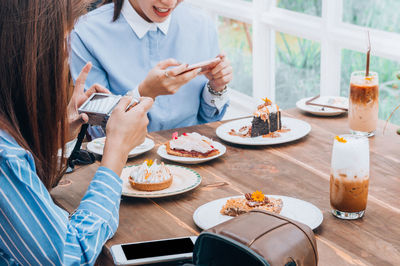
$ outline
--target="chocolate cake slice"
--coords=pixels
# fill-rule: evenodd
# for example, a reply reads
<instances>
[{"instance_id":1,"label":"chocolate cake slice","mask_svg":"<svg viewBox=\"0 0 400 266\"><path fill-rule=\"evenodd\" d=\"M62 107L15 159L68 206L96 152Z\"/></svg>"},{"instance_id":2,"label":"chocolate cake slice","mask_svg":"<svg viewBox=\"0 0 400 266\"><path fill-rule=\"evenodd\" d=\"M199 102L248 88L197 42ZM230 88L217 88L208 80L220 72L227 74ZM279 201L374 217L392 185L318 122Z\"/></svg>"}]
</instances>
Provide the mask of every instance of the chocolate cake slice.
<instances>
[{"instance_id":1,"label":"chocolate cake slice","mask_svg":"<svg viewBox=\"0 0 400 266\"><path fill-rule=\"evenodd\" d=\"M264 104L258 106L257 110L254 114L253 121L252 119L251 137L255 137L263 135L267 135L278 130L282 129L281 118L281 114L277 105L266 99Z\"/></svg>"}]
</instances>

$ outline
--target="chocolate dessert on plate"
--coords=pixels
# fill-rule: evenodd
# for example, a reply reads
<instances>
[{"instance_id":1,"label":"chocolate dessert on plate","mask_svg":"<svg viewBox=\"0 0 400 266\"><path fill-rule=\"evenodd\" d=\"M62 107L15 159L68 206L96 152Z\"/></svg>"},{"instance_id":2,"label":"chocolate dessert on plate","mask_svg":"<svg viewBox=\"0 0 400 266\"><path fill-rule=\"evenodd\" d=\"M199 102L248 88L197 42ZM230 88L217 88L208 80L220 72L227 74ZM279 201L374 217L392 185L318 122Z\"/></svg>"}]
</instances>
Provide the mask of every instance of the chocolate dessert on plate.
<instances>
[{"instance_id":1,"label":"chocolate dessert on plate","mask_svg":"<svg viewBox=\"0 0 400 266\"><path fill-rule=\"evenodd\" d=\"M263 135L267 135L276 131L281 130L282 126L281 119L281 113L278 105L274 104L268 98L264 98L264 103L258 106L256 111L254 112L251 129L251 137L255 137Z\"/></svg>"}]
</instances>

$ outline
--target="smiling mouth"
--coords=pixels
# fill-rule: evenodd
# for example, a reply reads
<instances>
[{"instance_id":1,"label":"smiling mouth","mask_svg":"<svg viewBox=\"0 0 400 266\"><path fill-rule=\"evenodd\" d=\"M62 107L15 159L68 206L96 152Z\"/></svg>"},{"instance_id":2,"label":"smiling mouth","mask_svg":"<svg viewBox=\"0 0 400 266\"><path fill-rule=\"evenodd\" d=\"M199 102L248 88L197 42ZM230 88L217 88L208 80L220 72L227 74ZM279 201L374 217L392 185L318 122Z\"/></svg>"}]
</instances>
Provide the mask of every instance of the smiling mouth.
<instances>
[{"instance_id":1,"label":"smiling mouth","mask_svg":"<svg viewBox=\"0 0 400 266\"><path fill-rule=\"evenodd\" d=\"M153 6L153 8L155 12L158 16L164 17L169 15L172 9L170 8L161 8Z\"/></svg>"}]
</instances>

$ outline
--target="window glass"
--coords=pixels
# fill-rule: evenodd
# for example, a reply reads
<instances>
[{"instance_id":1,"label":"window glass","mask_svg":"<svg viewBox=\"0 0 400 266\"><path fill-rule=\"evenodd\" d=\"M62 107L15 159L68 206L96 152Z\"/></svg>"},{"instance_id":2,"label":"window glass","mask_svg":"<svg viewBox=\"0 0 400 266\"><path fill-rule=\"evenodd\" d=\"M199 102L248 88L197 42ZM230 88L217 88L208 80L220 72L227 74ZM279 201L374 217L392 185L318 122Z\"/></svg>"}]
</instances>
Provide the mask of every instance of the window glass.
<instances>
[{"instance_id":1,"label":"window glass","mask_svg":"<svg viewBox=\"0 0 400 266\"><path fill-rule=\"evenodd\" d=\"M278 7L306 14L308 15L321 16L322 10L322 0L277 0L277 5ZM337 0L332 0L335 1Z\"/></svg>"},{"instance_id":2,"label":"window glass","mask_svg":"<svg viewBox=\"0 0 400 266\"><path fill-rule=\"evenodd\" d=\"M400 104L400 80L396 77L400 68L400 63L398 62L375 56L371 57L370 67L371 71L376 71L379 75L380 88L379 105L379 119L387 120L394 108ZM349 93L349 85L351 73L358 70L365 70L366 58L366 54L350 50L344 49L342 51L341 80L341 95L348 97ZM390 121L395 124L400 125L400 109L393 116Z\"/></svg>"},{"instance_id":3,"label":"window glass","mask_svg":"<svg viewBox=\"0 0 400 266\"><path fill-rule=\"evenodd\" d=\"M320 43L294 36L277 32L276 35L276 71L275 75L276 83L276 101L279 106L284 109L295 107L296 102L302 98L307 97L311 97L319 94L320 82Z\"/></svg>"},{"instance_id":4,"label":"window glass","mask_svg":"<svg viewBox=\"0 0 400 266\"><path fill-rule=\"evenodd\" d=\"M234 78L230 85L231 88L248 95L252 97L252 89L253 85L252 76L252 29L251 25L235 20L227 18L219 17L218 22L219 39L221 51L225 52L232 65L234 72Z\"/></svg>"},{"instance_id":5,"label":"window glass","mask_svg":"<svg viewBox=\"0 0 400 266\"><path fill-rule=\"evenodd\" d=\"M400 33L400 0L345 0L343 2L343 21L349 23L353 24L387 31Z\"/></svg>"}]
</instances>

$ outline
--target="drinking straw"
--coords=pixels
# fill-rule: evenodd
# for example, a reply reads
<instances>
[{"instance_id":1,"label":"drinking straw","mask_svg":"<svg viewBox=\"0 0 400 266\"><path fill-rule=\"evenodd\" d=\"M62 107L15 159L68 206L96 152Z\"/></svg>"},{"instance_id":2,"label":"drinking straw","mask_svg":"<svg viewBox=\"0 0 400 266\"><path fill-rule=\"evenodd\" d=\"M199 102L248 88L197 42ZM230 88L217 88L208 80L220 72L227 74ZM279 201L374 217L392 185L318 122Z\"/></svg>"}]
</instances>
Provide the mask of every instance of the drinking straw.
<instances>
[{"instance_id":1,"label":"drinking straw","mask_svg":"<svg viewBox=\"0 0 400 266\"><path fill-rule=\"evenodd\" d=\"M370 59L371 46L370 37L369 31L367 31L368 35L368 46L367 55L366 70L366 77L370 76L369 75Z\"/></svg>"}]
</instances>

